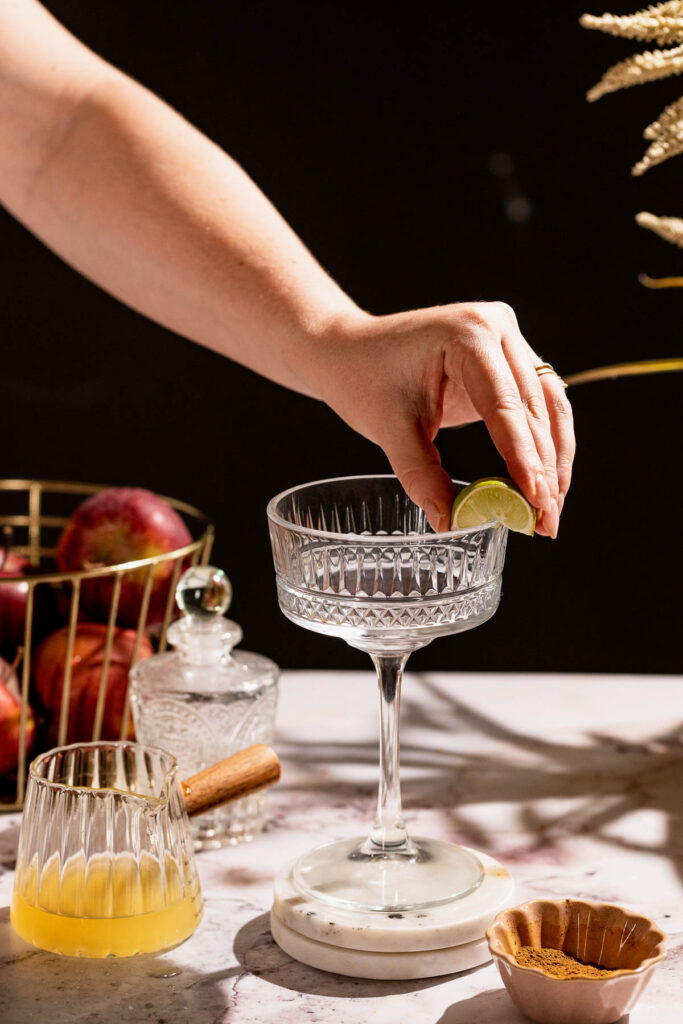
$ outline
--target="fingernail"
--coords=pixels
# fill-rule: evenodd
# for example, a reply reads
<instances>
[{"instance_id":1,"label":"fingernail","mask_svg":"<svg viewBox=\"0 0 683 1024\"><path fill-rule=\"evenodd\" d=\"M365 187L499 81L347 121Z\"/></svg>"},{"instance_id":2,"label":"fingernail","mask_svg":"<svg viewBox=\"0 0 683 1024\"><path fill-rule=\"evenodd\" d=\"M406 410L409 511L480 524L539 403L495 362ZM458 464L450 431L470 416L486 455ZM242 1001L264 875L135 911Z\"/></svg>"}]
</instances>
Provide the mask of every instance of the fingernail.
<instances>
[{"instance_id":1,"label":"fingernail","mask_svg":"<svg viewBox=\"0 0 683 1024\"><path fill-rule=\"evenodd\" d=\"M560 513L562 512L565 500L565 492L559 492L558 503L558 508Z\"/></svg>"},{"instance_id":2,"label":"fingernail","mask_svg":"<svg viewBox=\"0 0 683 1024\"><path fill-rule=\"evenodd\" d=\"M535 477L535 486L534 490L535 496L535 502L537 507L548 513L551 513L553 500L551 497L551 493L545 476L542 472L538 472Z\"/></svg>"},{"instance_id":3,"label":"fingernail","mask_svg":"<svg viewBox=\"0 0 683 1024\"><path fill-rule=\"evenodd\" d=\"M544 515L543 524L553 539L557 537L559 526L559 509L556 501L552 498L551 505L551 511L546 517Z\"/></svg>"},{"instance_id":4,"label":"fingernail","mask_svg":"<svg viewBox=\"0 0 683 1024\"><path fill-rule=\"evenodd\" d=\"M449 526L448 519L439 509L436 504L430 502L426 502L423 507L426 516L430 524L436 532L446 532Z\"/></svg>"}]
</instances>

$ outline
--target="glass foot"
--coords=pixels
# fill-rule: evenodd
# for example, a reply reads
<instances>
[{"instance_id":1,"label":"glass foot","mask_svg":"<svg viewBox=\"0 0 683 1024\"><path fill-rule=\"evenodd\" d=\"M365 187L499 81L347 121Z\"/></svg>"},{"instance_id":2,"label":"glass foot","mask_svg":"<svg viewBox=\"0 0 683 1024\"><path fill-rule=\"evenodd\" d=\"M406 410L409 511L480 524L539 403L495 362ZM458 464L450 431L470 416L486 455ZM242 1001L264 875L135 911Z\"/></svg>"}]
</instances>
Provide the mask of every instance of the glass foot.
<instances>
[{"instance_id":1,"label":"glass foot","mask_svg":"<svg viewBox=\"0 0 683 1024\"><path fill-rule=\"evenodd\" d=\"M412 837L406 852L374 849L364 837L329 843L305 854L294 864L293 881L301 892L331 906L363 911L396 912L425 909L459 899L474 891L483 881L484 869L479 859L465 848L439 840Z\"/></svg>"}]
</instances>

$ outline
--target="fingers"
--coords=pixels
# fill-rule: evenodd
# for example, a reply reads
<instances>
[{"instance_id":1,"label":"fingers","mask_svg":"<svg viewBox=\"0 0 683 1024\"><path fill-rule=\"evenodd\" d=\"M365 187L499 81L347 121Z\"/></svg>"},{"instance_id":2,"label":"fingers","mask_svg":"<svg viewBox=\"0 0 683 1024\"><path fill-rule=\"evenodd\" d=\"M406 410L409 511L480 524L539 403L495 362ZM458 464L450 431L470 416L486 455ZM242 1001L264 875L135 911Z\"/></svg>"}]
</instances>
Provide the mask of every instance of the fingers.
<instances>
[{"instance_id":1,"label":"fingers","mask_svg":"<svg viewBox=\"0 0 683 1024\"><path fill-rule=\"evenodd\" d=\"M545 508L538 524L539 532L556 537L559 525L559 491L557 465L557 455L545 393L541 381L534 368L542 362L526 342L518 330L508 330L504 335L502 341L503 350L516 382L529 428L533 437L536 449L543 466L543 471L550 493L550 508Z\"/></svg>"},{"instance_id":2,"label":"fingers","mask_svg":"<svg viewBox=\"0 0 683 1024\"><path fill-rule=\"evenodd\" d=\"M549 416L551 432L556 453L556 465L558 484L558 507L561 514L565 498L570 485L573 461L576 449L571 405L566 396L564 387L559 377L553 373L546 373L539 378L543 389Z\"/></svg>"},{"instance_id":3,"label":"fingers","mask_svg":"<svg viewBox=\"0 0 683 1024\"><path fill-rule=\"evenodd\" d=\"M548 515L552 514L552 496L543 465L520 395L517 383L500 346L490 345L475 352L472 361L464 367L463 382L474 405L484 421L493 441L506 463L511 477L534 506Z\"/></svg>"},{"instance_id":4,"label":"fingers","mask_svg":"<svg viewBox=\"0 0 683 1024\"><path fill-rule=\"evenodd\" d=\"M462 367L462 378L470 398L483 419L496 446L506 462L511 476L531 503L539 510L538 533L557 536L560 512L569 484L575 447L571 410L559 378L553 374L536 375L535 367L542 361L521 336L513 311L503 304L494 303L482 308L483 320L475 331L474 343L469 345L469 358Z\"/></svg>"},{"instance_id":5,"label":"fingers","mask_svg":"<svg viewBox=\"0 0 683 1024\"><path fill-rule=\"evenodd\" d=\"M456 488L442 466L439 452L434 444L425 434L418 421L401 420L392 423L382 446L401 485L411 499L424 510L430 524L436 532L444 532L450 529L451 510Z\"/></svg>"}]
</instances>

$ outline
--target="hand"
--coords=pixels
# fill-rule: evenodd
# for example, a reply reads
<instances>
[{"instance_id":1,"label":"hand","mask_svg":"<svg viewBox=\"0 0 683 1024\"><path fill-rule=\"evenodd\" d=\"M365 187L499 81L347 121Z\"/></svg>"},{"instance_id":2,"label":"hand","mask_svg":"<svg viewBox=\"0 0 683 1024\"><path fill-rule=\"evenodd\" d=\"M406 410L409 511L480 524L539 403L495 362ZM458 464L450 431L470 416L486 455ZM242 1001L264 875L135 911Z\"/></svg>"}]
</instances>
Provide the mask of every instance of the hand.
<instances>
[{"instance_id":1,"label":"hand","mask_svg":"<svg viewBox=\"0 0 683 1024\"><path fill-rule=\"evenodd\" d=\"M559 517L570 483L575 446L572 411L559 378L553 374L536 375L535 367L543 361L522 336L513 310L502 302L457 304L380 317L361 314L338 321L323 343L323 354L316 392L355 430L382 447L407 494L426 512L430 525L437 531L449 530L454 487L433 441L439 429L482 419L505 462L510 476L539 512L537 532L556 537Z\"/></svg>"}]
</instances>

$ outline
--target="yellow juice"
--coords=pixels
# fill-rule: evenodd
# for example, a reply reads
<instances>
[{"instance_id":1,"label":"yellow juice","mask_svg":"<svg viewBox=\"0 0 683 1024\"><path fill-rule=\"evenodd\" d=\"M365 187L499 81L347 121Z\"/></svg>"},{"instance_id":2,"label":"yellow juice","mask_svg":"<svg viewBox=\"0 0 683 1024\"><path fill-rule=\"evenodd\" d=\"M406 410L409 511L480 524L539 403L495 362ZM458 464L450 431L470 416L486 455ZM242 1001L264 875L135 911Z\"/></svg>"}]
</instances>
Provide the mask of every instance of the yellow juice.
<instances>
[{"instance_id":1,"label":"yellow juice","mask_svg":"<svg viewBox=\"0 0 683 1024\"><path fill-rule=\"evenodd\" d=\"M20 936L37 947L64 955L93 957L124 956L156 952L175 946L193 934L201 918L202 904L198 883L189 870L184 879L176 862L168 856L164 866L150 855L144 854L138 862L130 855L120 855L113 859L95 856L86 861L82 855L68 859L61 872L58 858L51 857L38 877L36 862L18 868L11 910L11 923Z\"/></svg>"}]
</instances>

